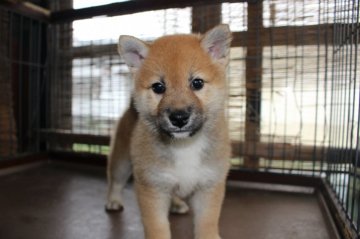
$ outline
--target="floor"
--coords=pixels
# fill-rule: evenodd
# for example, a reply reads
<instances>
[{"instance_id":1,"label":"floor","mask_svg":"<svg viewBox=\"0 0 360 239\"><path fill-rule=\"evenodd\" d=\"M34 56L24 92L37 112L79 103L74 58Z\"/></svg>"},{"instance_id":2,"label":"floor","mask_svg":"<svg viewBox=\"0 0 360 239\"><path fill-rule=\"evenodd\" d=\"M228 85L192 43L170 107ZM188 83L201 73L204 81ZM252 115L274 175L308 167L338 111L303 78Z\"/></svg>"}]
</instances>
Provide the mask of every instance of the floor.
<instances>
[{"instance_id":1,"label":"floor","mask_svg":"<svg viewBox=\"0 0 360 239\"><path fill-rule=\"evenodd\" d=\"M125 191L125 210L120 213L106 213L104 207L106 188L106 183L104 170L53 163L44 165L18 173L0 176L0 238L7 239L101 239L143 239L143 234L141 222L135 196L130 184ZM220 226L221 234L223 239L319 239L336 238L328 231L327 222L320 209L317 199L313 194L254 189L242 186L235 183L229 183L221 217ZM192 239L192 224L191 215L170 215L173 239Z\"/></svg>"}]
</instances>

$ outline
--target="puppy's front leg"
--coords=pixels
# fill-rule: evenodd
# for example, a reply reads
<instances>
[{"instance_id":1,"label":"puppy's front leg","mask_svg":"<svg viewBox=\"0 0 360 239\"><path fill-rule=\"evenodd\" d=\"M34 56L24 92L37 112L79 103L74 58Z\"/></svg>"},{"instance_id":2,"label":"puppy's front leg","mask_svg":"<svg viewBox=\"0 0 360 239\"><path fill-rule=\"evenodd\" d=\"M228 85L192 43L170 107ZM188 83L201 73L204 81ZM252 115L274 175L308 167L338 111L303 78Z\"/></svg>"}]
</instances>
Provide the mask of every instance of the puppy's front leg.
<instances>
[{"instance_id":1,"label":"puppy's front leg","mask_svg":"<svg viewBox=\"0 0 360 239\"><path fill-rule=\"evenodd\" d=\"M171 239L170 227L168 218L168 214L171 201L171 196L166 194L167 193L160 192L155 189L139 184L135 182L136 191L141 212L145 233L145 239Z\"/></svg>"},{"instance_id":2,"label":"puppy's front leg","mask_svg":"<svg viewBox=\"0 0 360 239\"><path fill-rule=\"evenodd\" d=\"M202 189L197 191L193 196L191 201L193 206L194 212L195 239L221 239L219 235L219 230L218 226L222 204L224 196L225 187L225 183L222 182L217 185L211 188Z\"/></svg>"}]
</instances>

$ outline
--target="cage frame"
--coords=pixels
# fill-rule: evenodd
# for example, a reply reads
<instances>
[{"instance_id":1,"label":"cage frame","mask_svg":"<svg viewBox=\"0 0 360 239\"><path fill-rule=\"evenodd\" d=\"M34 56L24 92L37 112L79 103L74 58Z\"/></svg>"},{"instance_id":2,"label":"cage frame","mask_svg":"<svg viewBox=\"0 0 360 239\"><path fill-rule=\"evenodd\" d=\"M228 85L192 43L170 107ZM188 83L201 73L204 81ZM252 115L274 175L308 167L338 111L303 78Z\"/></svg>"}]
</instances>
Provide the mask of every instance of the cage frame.
<instances>
[{"instance_id":1,"label":"cage frame","mask_svg":"<svg viewBox=\"0 0 360 239\"><path fill-rule=\"evenodd\" d=\"M235 169L231 170L228 179L232 180L276 184L281 184L310 187L314 188L316 193L325 213L328 213L331 219L334 223L334 233L339 233L339 238L357 238L357 234L356 230L350 221L336 195L324 178L314 175L310 176L300 175L282 174L267 172L255 171L256 165L254 165L248 170L239 170ZM149 1L141 0L111 4L98 7L93 7L76 10L72 9L49 13L43 10L26 5L14 3L6 0L0 4L0 6L30 17L37 19L49 24L54 24L68 22L78 19L82 19L102 15L115 15L170 8L171 7L200 7L206 4L206 1L201 0L195 1L185 0L177 1L155 0L149 5ZM104 167L106 163L106 157L103 155L96 155L88 153L62 152L49 152L45 150L44 152L36 153L24 156L17 156L13 158L0 161L0 169L8 169L40 162L44 162L50 160L58 160L76 163L96 165ZM51 140L67 142L78 142L105 145L109 145L109 137L80 134L77 135L69 132L58 132L43 130L41 133L41 139L45 141ZM324 34L334 35L334 28L332 23L325 26L313 26L308 28L308 32L316 38L317 34L326 35ZM234 45L239 46L246 46L242 40L245 34L258 34L258 32L251 33L241 33L239 32L234 34ZM279 39L275 40L279 44L284 44L285 40L282 33L286 31L286 27L280 27L276 30L279 32ZM255 0L243 1L225 1L228 2L247 2L251 5L260 2ZM319 153L319 158L325 150L321 147L316 149L315 155ZM266 151L266 145L253 145L252 148L262 148ZM253 9L253 16L259 16L260 9ZM269 37L262 37L263 41L260 45L266 45ZM241 150L243 147L239 146L234 148L238 149L237 154L244 154ZM312 154L314 150L305 148L302 151ZM260 34L270 34L265 28ZM213 3L222 3L222 0L217 0ZM256 127L256 121L255 125L249 127Z\"/></svg>"}]
</instances>

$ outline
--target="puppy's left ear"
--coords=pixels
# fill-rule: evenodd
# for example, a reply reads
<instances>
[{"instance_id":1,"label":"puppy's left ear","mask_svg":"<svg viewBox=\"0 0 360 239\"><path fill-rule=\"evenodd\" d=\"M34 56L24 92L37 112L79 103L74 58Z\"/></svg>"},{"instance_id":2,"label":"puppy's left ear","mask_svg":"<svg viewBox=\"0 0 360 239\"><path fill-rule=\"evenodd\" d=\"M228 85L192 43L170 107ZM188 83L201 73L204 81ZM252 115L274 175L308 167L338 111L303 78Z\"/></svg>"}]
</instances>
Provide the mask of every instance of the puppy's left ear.
<instances>
[{"instance_id":1,"label":"puppy's left ear","mask_svg":"<svg viewBox=\"0 0 360 239\"><path fill-rule=\"evenodd\" d=\"M226 24L222 24L217 26L205 33L201 40L201 44L202 46L215 62L220 63L220 64L225 66L228 64L229 60L230 44L231 46L232 35L229 26Z\"/></svg>"}]
</instances>

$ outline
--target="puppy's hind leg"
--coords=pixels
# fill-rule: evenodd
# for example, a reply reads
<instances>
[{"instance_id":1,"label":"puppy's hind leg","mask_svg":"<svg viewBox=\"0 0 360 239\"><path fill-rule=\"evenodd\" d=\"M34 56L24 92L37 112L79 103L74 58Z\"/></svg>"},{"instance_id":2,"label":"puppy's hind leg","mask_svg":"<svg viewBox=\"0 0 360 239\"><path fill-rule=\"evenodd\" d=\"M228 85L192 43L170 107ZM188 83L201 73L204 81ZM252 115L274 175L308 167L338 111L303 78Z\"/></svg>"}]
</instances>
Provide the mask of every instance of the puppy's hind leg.
<instances>
[{"instance_id":1,"label":"puppy's hind leg","mask_svg":"<svg viewBox=\"0 0 360 239\"><path fill-rule=\"evenodd\" d=\"M112 137L111 141L110 152L108 158L107 172L108 184L108 189L107 202L104 208L108 211L119 211L123 209L122 191L126 184L131 174L130 147L130 141L133 128L137 119L137 115L133 107L130 107L125 113L123 117L119 121L116 127L115 132Z\"/></svg>"}]
</instances>

